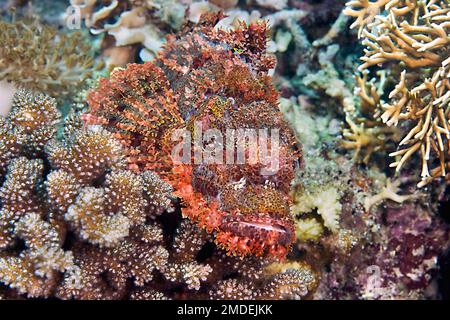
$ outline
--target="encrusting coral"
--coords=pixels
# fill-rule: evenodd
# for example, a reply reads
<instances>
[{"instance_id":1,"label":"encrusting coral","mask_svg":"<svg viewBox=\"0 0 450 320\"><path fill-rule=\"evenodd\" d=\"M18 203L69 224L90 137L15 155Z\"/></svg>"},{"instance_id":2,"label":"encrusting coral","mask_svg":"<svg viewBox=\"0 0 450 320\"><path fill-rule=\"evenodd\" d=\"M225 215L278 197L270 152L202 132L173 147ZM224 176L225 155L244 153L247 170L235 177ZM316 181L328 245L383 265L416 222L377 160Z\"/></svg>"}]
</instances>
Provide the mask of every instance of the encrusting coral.
<instances>
[{"instance_id":1,"label":"encrusting coral","mask_svg":"<svg viewBox=\"0 0 450 320\"><path fill-rule=\"evenodd\" d=\"M398 159L390 165L399 171L414 154L419 153L422 159L421 172L421 182L417 185L422 188L436 178L447 176L450 132L448 126L448 119L450 96L449 92L450 56L448 51L450 22L449 14L450 8L448 2L435 0L409 1L380 0L375 2L367 1L351 1L347 3L348 8L343 12L357 18L352 27L358 27L360 36L366 48L363 63L359 68L360 72L376 66L381 66L386 69L390 69L390 76L397 80L395 87L389 94L387 103L382 103L378 111L380 119L389 127L400 125L404 133L399 145L399 150L390 154Z\"/></svg>"},{"instance_id":2,"label":"encrusting coral","mask_svg":"<svg viewBox=\"0 0 450 320\"><path fill-rule=\"evenodd\" d=\"M0 20L0 27L2 31L0 35L0 81L14 82L15 86L47 93L56 98L75 94L86 84L85 80L90 77L96 68L100 68L102 64L96 64L90 52L90 46L84 39L81 33L65 33L52 26L45 25L33 18L24 18L8 22L4 20Z\"/></svg>"}]
</instances>

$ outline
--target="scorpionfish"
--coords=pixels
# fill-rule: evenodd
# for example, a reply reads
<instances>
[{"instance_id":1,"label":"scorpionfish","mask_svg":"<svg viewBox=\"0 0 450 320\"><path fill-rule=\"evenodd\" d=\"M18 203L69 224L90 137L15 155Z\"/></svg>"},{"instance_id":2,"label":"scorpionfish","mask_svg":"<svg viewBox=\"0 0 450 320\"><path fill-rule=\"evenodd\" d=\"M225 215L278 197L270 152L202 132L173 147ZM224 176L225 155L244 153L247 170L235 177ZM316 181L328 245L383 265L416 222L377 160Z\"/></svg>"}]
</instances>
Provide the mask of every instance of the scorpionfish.
<instances>
[{"instance_id":1,"label":"scorpionfish","mask_svg":"<svg viewBox=\"0 0 450 320\"><path fill-rule=\"evenodd\" d=\"M236 30L226 31L214 27L222 17L223 13L204 14L197 25L186 25L178 34L167 36L167 42L155 61L141 64L130 64L125 68L116 68L111 74L109 79L101 79L98 88L90 92L88 97L89 111L84 118L88 124L100 124L115 134L125 147L130 169L136 171L153 170L173 186L175 193L182 201L182 215L214 235L216 244L229 254L243 256L247 255L268 256L282 260L289 251L295 238L293 221L290 213L291 201L290 189L295 167L300 164L301 153L292 131L283 118L278 105L279 94L272 83L269 71L275 67L275 58L266 53L269 29L265 21L247 25L242 22ZM215 138L203 139L187 157L191 160L193 153L215 146L223 149L223 153L235 160L236 156L224 149L238 138L226 134L238 130L276 130L278 134L277 171L261 174L267 164L260 157L247 163L199 161L181 162L174 161L173 148L178 143L173 141L174 131L183 130L194 135L198 134L200 125L202 131L209 130L227 137L227 144L222 144ZM262 147L243 139L241 151L246 156Z\"/></svg>"}]
</instances>

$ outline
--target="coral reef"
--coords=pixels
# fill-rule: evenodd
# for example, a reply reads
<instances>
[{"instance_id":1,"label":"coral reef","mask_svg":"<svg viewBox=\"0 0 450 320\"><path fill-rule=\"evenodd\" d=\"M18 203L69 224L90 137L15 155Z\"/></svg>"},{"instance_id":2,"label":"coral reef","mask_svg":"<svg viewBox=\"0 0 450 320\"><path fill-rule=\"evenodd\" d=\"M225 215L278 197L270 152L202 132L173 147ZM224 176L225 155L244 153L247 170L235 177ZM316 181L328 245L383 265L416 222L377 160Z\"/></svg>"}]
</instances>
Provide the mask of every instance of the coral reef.
<instances>
[{"instance_id":1,"label":"coral reef","mask_svg":"<svg viewBox=\"0 0 450 320\"><path fill-rule=\"evenodd\" d=\"M319 115L310 112L304 100L282 99L282 109L295 129L298 137L303 142L303 153L305 166L296 179L293 213L295 217L296 235L297 240L293 251L312 267L321 275L317 290L313 292L312 299L411 299L440 298L436 282L440 261L449 247L449 227L437 213L435 196L418 192L406 175L392 181L376 167L366 170L356 166L351 160L338 154L335 147L339 142L332 133L330 114Z\"/></svg>"},{"instance_id":2,"label":"coral reef","mask_svg":"<svg viewBox=\"0 0 450 320\"><path fill-rule=\"evenodd\" d=\"M449 1L439 0L346 0L151 0L99 0L43 1L11 0L0 3L1 35L0 68L0 299L122 299L144 300L199 299L263 300L272 299L448 299L450 231L449 222L450 193L448 169L449 41ZM414 163L422 161L422 180L418 189ZM95 61L106 60L108 67L100 70Z\"/></svg>"}]
</instances>

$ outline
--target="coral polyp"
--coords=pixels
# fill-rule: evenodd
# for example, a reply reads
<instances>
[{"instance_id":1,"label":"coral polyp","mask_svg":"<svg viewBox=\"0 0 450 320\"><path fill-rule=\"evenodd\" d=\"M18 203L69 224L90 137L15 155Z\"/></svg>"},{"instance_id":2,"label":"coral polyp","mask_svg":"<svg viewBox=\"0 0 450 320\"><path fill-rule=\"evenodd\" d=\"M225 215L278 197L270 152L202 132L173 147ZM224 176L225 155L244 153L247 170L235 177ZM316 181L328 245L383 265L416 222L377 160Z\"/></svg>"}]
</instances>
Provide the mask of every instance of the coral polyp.
<instances>
[{"instance_id":1,"label":"coral polyp","mask_svg":"<svg viewBox=\"0 0 450 320\"><path fill-rule=\"evenodd\" d=\"M127 150L129 168L138 171L149 168L167 179L175 187L175 193L184 203L183 214L210 232L215 232L217 244L232 254L244 255L251 254L285 257L294 238L293 227L289 212L290 197L289 192L295 164L299 158L292 132L284 121L277 104L278 95L267 72L274 67L274 61L266 52L268 28L265 23L246 24L233 31L216 30L212 27L223 17L220 13L205 15L196 27L187 27L179 34L168 37L167 43L155 62L141 65L129 65L126 69L114 71L110 79L102 79L98 88L89 94L90 109L88 119L100 122L120 140ZM234 149L232 163L197 161L190 162L191 154L187 155L188 163L176 164L171 154L174 143L172 139L176 129L184 128L195 137L199 132L199 125L203 131L212 130L224 137L229 131L250 130L279 132L279 152L276 160L278 166L273 173L261 174L267 165L261 159L262 147L251 145L244 141L242 149L245 156L256 152L257 158L254 163L234 163ZM210 142L204 137L194 153L216 146L220 152L227 153L226 143L218 141ZM234 143L239 139L236 134L227 143ZM274 142L270 147L275 148Z\"/></svg>"}]
</instances>

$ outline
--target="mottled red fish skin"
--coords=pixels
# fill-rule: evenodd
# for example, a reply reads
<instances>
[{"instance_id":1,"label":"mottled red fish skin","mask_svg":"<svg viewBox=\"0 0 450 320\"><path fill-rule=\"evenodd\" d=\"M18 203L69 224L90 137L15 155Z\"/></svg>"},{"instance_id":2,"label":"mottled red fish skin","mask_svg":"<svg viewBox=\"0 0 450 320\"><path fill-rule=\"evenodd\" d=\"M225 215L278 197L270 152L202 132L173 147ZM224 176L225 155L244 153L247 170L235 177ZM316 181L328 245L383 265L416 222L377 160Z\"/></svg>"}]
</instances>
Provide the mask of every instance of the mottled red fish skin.
<instances>
[{"instance_id":1,"label":"mottled red fish skin","mask_svg":"<svg viewBox=\"0 0 450 320\"><path fill-rule=\"evenodd\" d=\"M250 255L265 256L283 259L288 253L295 238L293 222L290 212L291 202L290 190L295 166L300 163L301 151L292 131L283 118L278 105L279 94L273 85L269 71L275 67L275 58L266 53L268 30L266 23L262 22L245 25L231 31L218 30L213 27L224 16L219 13L204 15L198 25L187 25L179 34L168 36L166 44L155 61L142 64L129 64L127 68L114 70L109 79L102 79L97 89L90 92L88 99L90 109L84 120L91 124L102 125L115 134L125 147L130 169L135 171L154 170L174 186L175 194L183 200L182 214L215 236L217 245L233 255ZM276 129L279 133L279 168L270 175L261 175L264 164L177 164L172 161L171 152L176 142L172 141L172 135L176 129L186 129L195 134L196 123L201 123L202 130L217 129L225 138L228 129Z\"/></svg>"}]
</instances>

